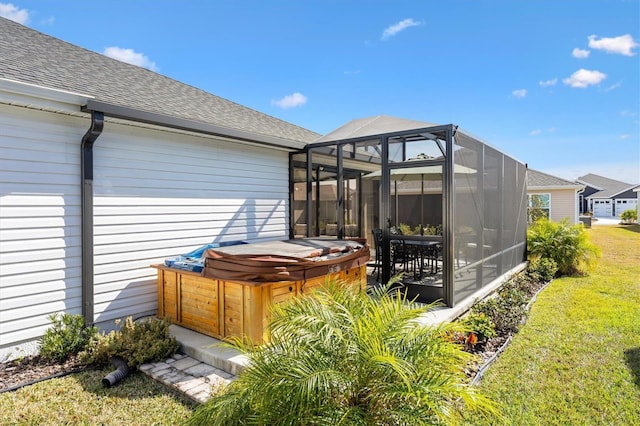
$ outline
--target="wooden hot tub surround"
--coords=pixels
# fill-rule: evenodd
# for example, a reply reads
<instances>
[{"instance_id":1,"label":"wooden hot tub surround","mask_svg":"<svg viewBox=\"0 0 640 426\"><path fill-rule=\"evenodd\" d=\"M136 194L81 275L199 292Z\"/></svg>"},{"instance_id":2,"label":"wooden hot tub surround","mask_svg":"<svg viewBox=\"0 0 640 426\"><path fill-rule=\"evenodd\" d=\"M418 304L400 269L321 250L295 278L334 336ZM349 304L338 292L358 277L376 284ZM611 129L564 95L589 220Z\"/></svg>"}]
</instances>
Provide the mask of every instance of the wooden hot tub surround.
<instances>
[{"instance_id":1,"label":"wooden hot tub surround","mask_svg":"<svg viewBox=\"0 0 640 426\"><path fill-rule=\"evenodd\" d=\"M171 268L164 265L151 265L157 269L158 301L158 315L186 328L220 339L243 338L255 343L261 343L267 338L266 330L269 319L269 306L309 293L329 280L342 280L364 290L367 284L366 265L369 260L369 246L350 241L330 240L292 240L284 242L274 242L242 245L206 252L205 267L201 273Z\"/></svg>"}]
</instances>

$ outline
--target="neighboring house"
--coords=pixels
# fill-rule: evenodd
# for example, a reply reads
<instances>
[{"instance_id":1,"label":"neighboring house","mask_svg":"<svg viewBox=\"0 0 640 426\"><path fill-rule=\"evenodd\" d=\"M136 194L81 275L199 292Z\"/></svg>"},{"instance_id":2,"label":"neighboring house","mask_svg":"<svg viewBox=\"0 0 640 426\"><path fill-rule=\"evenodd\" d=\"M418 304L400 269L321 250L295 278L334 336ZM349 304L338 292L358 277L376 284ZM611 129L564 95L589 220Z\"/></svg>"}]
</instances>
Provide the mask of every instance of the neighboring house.
<instances>
[{"instance_id":1,"label":"neighboring house","mask_svg":"<svg viewBox=\"0 0 640 426\"><path fill-rule=\"evenodd\" d=\"M57 312L83 314L88 321L108 329L117 318L155 314L157 307L156 271L150 265L210 242L284 239L289 236L289 153L320 137L316 133L237 104L143 68L120 62L0 18L0 235L0 359L18 351L33 352L36 341L50 325L48 315Z\"/></svg>"},{"instance_id":2,"label":"neighboring house","mask_svg":"<svg viewBox=\"0 0 640 426\"><path fill-rule=\"evenodd\" d=\"M578 178L576 182L585 185L585 190L581 196L581 213L592 212L595 217L619 217L623 211L637 208L638 202L637 196L634 190L637 184L631 184L593 174L588 174Z\"/></svg>"},{"instance_id":3,"label":"neighboring house","mask_svg":"<svg viewBox=\"0 0 640 426\"><path fill-rule=\"evenodd\" d=\"M575 224L579 222L579 194L584 189L584 185L573 182L532 169L527 169L527 184L528 206L530 208L535 207L544 211L549 219L555 221L559 221L566 218L570 223Z\"/></svg>"}]
</instances>

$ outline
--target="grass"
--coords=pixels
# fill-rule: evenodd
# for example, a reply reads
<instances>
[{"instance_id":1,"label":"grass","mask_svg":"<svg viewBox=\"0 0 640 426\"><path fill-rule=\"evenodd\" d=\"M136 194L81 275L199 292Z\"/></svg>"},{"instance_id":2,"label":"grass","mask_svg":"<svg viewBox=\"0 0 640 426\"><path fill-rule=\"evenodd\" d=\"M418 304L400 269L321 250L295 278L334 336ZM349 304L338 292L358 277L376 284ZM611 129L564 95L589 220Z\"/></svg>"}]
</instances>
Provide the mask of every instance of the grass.
<instances>
[{"instance_id":1,"label":"grass","mask_svg":"<svg viewBox=\"0 0 640 426\"><path fill-rule=\"evenodd\" d=\"M502 405L506 423L516 425L621 425L640 424L640 291L640 225L628 226L599 226L588 230L593 242L602 248L603 255L593 273L586 277L563 278L554 281L539 296L531 311L528 322L515 337L511 345L486 374L480 390ZM13 392L0 394L0 424L34 424L171 425L184 423L195 409L194 405L141 373L135 373L113 388L104 389L100 381L111 369L80 373L39 383ZM470 418L466 423L495 424L495 419Z\"/></svg>"},{"instance_id":2,"label":"grass","mask_svg":"<svg viewBox=\"0 0 640 426\"><path fill-rule=\"evenodd\" d=\"M522 425L621 425L640 424L640 225L627 226L599 226L588 230L589 236L603 251L595 270L590 276L564 278L553 281L539 296L530 313L528 321L499 360L490 368L479 389L491 398L501 403L507 424ZM475 424L492 424L494 420L476 419L468 419Z\"/></svg>"},{"instance_id":3,"label":"grass","mask_svg":"<svg viewBox=\"0 0 640 426\"><path fill-rule=\"evenodd\" d=\"M0 394L0 425L37 425L41 424L54 425L98 424L103 425L168 425L183 424L195 408L195 404L184 399L159 383L139 372L132 374L116 386L109 388L102 388L101 379L113 369L91 370L57 379L41 382L13 392Z\"/></svg>"}]
</instances>

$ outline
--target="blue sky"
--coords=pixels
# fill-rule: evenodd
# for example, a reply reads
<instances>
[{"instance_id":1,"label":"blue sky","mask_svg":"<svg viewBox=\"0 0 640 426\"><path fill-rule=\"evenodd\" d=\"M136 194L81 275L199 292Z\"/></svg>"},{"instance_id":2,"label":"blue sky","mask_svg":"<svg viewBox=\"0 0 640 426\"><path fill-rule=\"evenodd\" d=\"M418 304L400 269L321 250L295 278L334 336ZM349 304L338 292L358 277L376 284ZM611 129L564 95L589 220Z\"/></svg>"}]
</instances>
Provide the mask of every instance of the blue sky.
<instances>
[{"instance_id":1,"label":"blue sky","mask_svg":"<svg viewBox=\"0 0 640 426\"><path fill-rule=\"evenodd\" d=\"M37 30L91 50L147 67L167 76L324 135L355 118L388 115L439 124L453 123L532 167L570 180L592 172L631 183L640 183L640 0L538 0L360 1L338 0L245 1L241 0L183 1L146 0L101 2L0 0L0 13Z\"/></svg>"}]
</instances>

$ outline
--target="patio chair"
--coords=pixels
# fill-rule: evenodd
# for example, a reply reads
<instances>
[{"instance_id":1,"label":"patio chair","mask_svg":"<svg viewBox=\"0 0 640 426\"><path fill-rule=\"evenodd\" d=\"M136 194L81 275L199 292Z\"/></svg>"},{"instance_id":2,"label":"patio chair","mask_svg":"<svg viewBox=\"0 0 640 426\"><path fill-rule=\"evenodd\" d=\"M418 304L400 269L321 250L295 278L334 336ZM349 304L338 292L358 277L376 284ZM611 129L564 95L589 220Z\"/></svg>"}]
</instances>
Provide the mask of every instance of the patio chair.
<instances>
[{"instance_id":1,"label":"patio chair","mask_svg":"<svg viewBox=\"0 0 640 426\"><path fill-rule=\"evenodd\" d=\"M379 228L372 229L373 245L375 253L375 257L373 273L376 273L376 279L379 283L381 270L382 262L382 230Z\"/></svg>"},{"instance_id":2,"label":"patio chair","mask_svg":"<svg viewBox=\"0 0 640 426\"><path fill-rule=\"evenodd\" d=\"M415 263L416 257L413 249L400 239L394 240L393 235L403 235L399 228L394 227L390 228L391 238L391 257L394 274L397 270L397 265L400 264L402 272L406 272L410 269L409 267L410 263L415 273Z\"/></svg>"},{"instance_id":3,"label":"patio chair","mask_svg":"<svg viewBox=\"0 0 640 426\"><path fill-rule=\"evenodd\" d=\"M439 267L439 263L442 263L442 244L438 244L430 247L428 255L431 268L431 274L437 274Z\"/></svg>"}]
</instances>

